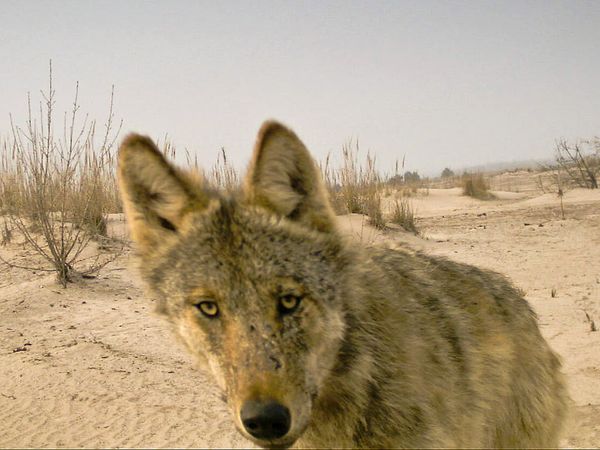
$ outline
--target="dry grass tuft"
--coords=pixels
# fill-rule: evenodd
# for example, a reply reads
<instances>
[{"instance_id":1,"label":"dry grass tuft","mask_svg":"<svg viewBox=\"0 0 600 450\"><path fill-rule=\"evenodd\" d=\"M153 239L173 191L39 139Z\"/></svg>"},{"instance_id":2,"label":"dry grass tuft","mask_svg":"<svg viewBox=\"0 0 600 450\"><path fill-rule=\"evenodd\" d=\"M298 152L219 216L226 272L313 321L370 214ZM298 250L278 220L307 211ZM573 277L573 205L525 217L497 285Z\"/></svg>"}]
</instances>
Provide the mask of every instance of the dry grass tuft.
<instances>
[{"instance_id":1,"label":"dry grass tuft","mask_svg":"<svg viewBox=\"0 0 600 450\"><path fill-rule=\"evenodd\" d=\"M330 194L331 201L336 213L341 214L355 213L368 215L368 223L379 229L386 228L382 207L382 198L384 191L384 182L376 169L376 158L367 153L364 166L358 160L359 148L358 142L350 141L342 147L342 166L338 169L332 168L330 156L326 158L325 166L321 165L321 170Z\"/></svg>"},{"instance_id":2,"label":"dry grass tuft","mask_svg":"<svg viewBox=\"0 0 600 450\"><path fill-rule=\"evenodd\" d=\"M493 194L488 190L490 189L489 184L481 173L469 174L471 173L466 173L461 177L461 181L463 190L463 194L480 200L490 200L495 198Z\"/></svg>"},{"instance_id":3,"label":"dry grass tuft","mask_svg":"<svg viewBox=\"0 0 600 450\"><path fill-rule=\"evenodd\" d=\"M400 226L407 231L418 234L415 217L415 211L409 199L405 195L399 199L395 199L391 214L390 221Z\"/></svg>"}]
</instances>

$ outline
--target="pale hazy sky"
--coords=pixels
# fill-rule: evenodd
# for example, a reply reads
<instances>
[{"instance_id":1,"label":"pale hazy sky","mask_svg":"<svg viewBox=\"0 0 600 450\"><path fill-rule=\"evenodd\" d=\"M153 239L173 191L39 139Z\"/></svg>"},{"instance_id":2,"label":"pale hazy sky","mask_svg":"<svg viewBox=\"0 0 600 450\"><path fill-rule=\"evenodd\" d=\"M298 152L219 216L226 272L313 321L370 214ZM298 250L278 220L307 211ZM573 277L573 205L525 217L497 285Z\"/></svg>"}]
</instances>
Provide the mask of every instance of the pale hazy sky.
<instances>
[{"instance_id":1,"label":"pale hazy sky","mask_svg":"<svg viewBox=\"0 0 600 450\"><path fill-rule=\"evenodd\" d=\"M101 120L105 117L111 85L116 85L116 116L124 119L124 131L140 131L159 139L167 132L178 148L196 151L202 164L212 164L221 145L241 167L247 163L257 129L265 118L276 118L293 127L318 159L338 150L350 138L358 138L362 149L376 153L383 170L406 153L407 169L434 174L446 166L454 168L490 162L551 157L555 138L589 137L600 134L600 1L395 1L391 2L275 1L204 2L192 1L1 1L0 6L0 134L7 135L10 111L19 123L25 119L26 93L30 90L36 99L46 85L48 60L52 58L59 111L68 109L75 83L79 79L82 109Z\"/></svg>"}]
</instances>

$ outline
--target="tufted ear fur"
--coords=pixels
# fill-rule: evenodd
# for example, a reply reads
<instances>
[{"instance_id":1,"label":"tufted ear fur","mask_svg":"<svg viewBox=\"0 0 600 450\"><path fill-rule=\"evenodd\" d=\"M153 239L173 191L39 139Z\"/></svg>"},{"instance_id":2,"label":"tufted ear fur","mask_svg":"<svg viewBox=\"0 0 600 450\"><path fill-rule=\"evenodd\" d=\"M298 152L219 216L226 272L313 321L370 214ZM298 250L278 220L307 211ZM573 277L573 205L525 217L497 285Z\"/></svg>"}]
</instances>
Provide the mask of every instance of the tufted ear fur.
<instances>
[{"instance_id":1,"label":"tufted ear fur","mask_svg":"<svg viewBox=\"0 0 600 450\"><path fill-rule=\"evenodd\" d=\"M125 212L132 237L142 251L148 250L179 231L184 224L185 215L190 211L206 208L209 198L202 190L199 182L192 181L189 175L183 173L167 162L165 158L150 138L135 134L131 134L124 139L119 149L118 168L118 179Z\"/></svg>"},{"instance_id":2,"label":"tufted ear fur","mask_svg":"<svg viewBox=\"0 0 600 450\"><path fill-rule=\"evenodd\" d=\"M277 122L267 121L262 126L258 134L252 161L245 182L245 194L249 201L269 209L282 216L323 232L332 232L335 227L335 217L330 205L325 187L318 169L307 149L294 132Z\"/></svg>"}]
</instances>

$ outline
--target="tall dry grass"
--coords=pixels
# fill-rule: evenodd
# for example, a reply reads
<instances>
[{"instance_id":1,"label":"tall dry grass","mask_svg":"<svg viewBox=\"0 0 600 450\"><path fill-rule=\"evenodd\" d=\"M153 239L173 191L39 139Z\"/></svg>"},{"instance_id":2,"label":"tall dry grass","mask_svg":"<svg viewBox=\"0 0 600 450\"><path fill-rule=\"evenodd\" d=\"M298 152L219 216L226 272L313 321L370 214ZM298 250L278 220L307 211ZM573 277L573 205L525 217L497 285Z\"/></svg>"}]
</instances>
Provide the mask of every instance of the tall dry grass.
<instances>
[{"instance_id":1,"label":"tall dry grass","mask_svg":"<svg viewBox=\"0 0 600 450\"><path fill-rule=\"evenodd\" d=\"M376 169L376 158L367 152L364 164L360 163L359 158L360 149L358 141L350 141L342 147L342 165L338 168L332 167L330 154L327 158L325 164L321 164L322 173L330 194L331 201L337 214L357 213L366 215L370 224L379 229L384 229L386 225L382 207L382 200L386 180L379 173Z\"/></svg>"},{"instance_id":2,"label":"tall dry grass","mask_svg":"<svg viewBox=\"0 0 600 450\"><path fill-rule=\"evenodd\" d=\"M327 187L334 211L339 215L354 213L365 215L369 224L379 229L386 229L386 221L394 221L394 212L384 211L382 198L399 192L405 197L415 194L420 190L427 192L427 180L410 178L407 182L402 175L398 175L400 168L404 168L404 160L401 167L396 163L395 175L383 175L376 169L376 158L368 152L361 161L360 154L360 147L357 141L350 140L341 148L341 161L338 166L334 165L331 153L319 165L322 177ZM225 149L220 148L215 163L207 170L203 170L198 163L197 156L184 149L185 168L198 177L211 188L232 191L239 189L242 177L230 160ZM157 144L165 156L172 160L177 160L180 152L166 135L164 140ZM407 229L415 232L414 212L408 199L403 201L409 215ZM406 172L414 176L416 172Z\"/></svg>"},{"instance_id":3,"label":"tall dry grass","mask_svg":"<svg viewBox=\"0 0 600 450\"><path fill-rule=\"evenodd\" d=\"M56 272L59 281L64 287L76 275L85 275L96 271L119 254L119 250L103 254L108 242L107 214L122 212L116 177L116 142L122 123L114 124L114 91L111 92L109 114L102 130L95 120L80 116L79 86L76 85L72 107L61 122L56 119L57 114L54 108L56 98L50 65L48 90L43 91L37 114L33 112L31 97L27 99L28 113L22 125L10 119L10 135L0 141L0 245L8 245L16 234L45 261L45 265L35 267L0 258L6 264L15 267ZM382 175L376 170L376 158L368 152L361 161L359 143L350 141L341 149L341 165L333 167L329 156L321 168L336 214L363 213L370 224L379 229L386 229L386 221L392 221L411 231L416 231L414 212L408 199L404 198L393 206L392 211L384 212L382 198L394 194L399 189L407 195L417 191L420 181L414 179L415 173L407 172L412 178L399 175L398 163L394 176ZM208 170L201 170L196 156L185 150L187 166L213 188L231 191L239 188L241 177L230 161L225 149L221 148L214 165ZM176 160L178 151L166 135L164 141L159 146L167 158Z\"/></svg>"},{"instance_id":4,"label":"tall dry grass","mask_svg":"<svg viewBox=\"0 0 600 450\"><path fill-rule=\"evenodd\" d=\"M185 169L194 177L195 177L212 189L219 189L231 192L235 191L240 187L241 179L240 174L231 163L226 151L222 146L218 153L214 164L207 170L201 168L196 154L192 154L187 148L184 149ZM177 160L179 152L174 143L166 135L163 142L158 141L157 145L162 152L168 159L173 161Z\"/></svg>"},{"instance_id":5,"label":"tall dry grass","mask_svg":"<svg viewBox=\"0 0 600 450\"><path fill-rule=\"evenodd\" d=\"M223 189L230 192L236 190L240 183L240 177L234 166L231 165L228 159L225 149L222 147L218 154L216 162L208 172L207 174L205 171L205 177L210 185L218 189Z\"/></svg>"},{"instance_id":6,"label":"tall dry grass","mask_svg":"<svg viewBox=\"0 0 600 450\"><path fill-rule=\"evenodd\" d=\"M416 222L416 212L409 198L405 196L403 196L394 200L390 217L390 221L402 227L405 230L417 234L419 233Z\"/></svg>"}]
</instances>

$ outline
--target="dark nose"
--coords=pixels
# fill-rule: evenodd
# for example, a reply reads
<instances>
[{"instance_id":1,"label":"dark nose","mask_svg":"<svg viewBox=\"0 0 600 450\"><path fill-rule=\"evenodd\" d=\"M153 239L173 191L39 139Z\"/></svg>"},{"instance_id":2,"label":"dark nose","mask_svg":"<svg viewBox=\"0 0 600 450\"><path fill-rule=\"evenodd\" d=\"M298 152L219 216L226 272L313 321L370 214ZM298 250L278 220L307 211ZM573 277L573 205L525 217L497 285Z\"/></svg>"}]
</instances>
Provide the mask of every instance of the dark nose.
<instances>
[{"instance_id":1,"label":"dark nose","mask_svg":"<svg viewBox=\"0 0 600 450\"><path fill-rule=\"evenodd\" d=\"M258 439L266 439L268 440L280 438L286 435L289 431L291 422L290 413L288 408L272 400L263 401L249 400L244 403L241 410L240 416L244 427L249 434Z\"/></svg>"}]
</instances>

